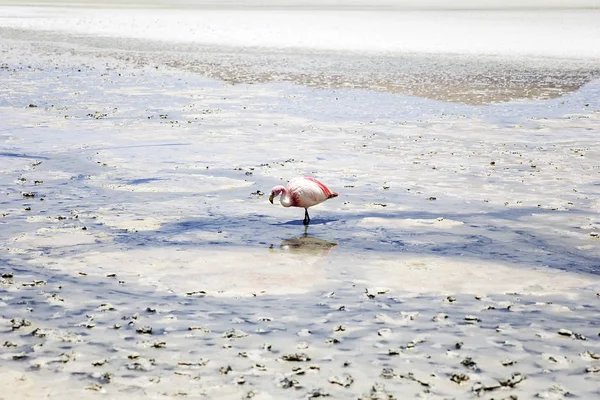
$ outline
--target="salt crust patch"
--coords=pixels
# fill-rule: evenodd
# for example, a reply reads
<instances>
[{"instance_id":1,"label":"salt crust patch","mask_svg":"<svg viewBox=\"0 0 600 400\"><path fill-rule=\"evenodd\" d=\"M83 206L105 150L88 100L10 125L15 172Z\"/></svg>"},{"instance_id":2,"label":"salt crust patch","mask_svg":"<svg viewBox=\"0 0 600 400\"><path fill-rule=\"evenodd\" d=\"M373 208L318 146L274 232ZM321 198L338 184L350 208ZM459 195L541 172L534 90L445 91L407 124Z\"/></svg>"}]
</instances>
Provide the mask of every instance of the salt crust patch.
<instances>
[{"instance_id":1,"label":"salt crust patch","mask_svg":"<svg viewBox=\"0 0 600 400\"><path fill-rule=\"evenodd\" d=\"M124 214L112 215L102 214L101 209L97 217L97 221L109 227L117 229L124 229L132 231L150 231L158 229L163 224L170 220L167 218L159 218L151 216L143 216L132 214Z\"/></svg>"},{"instance_id":2,"label":"salt crust patch","mask_svg":"<svg viewBox=\"0 0 600 400\"><path fill-rule=\"evenodd\" d=\"M73 227L69 228L40 228L34 233L26 233L12 239L16 244L26 245L30 248L50 247L57 248L61 247L83 245L96 243L99 237L106 236L102 234L99 236L83 230L79 227Z\"/></svg>"},{"instance_id":3,"label":"salt crust patch","mask_svg":"<svg viewBox=\"0 0 600 400\"><path fill-rule=\"evenodd\" d=\"M65 171L55 170L44 170L43 173L37 170L33 170L21 175L29 181L39 180L42 175L43 177L43 181L46 182L54 180L68 180L72 178L74 174Z\"/></svg>"},{"instance_id":4,"label":"salt crust patch","mask_svg":"<svg viewBox=\"0 0 600 400\"><path fill-rule=\"evenodd\" d=\"M103 186L110 189L122 191L140 192L187 193L211 193L250 186L254 183L252 182L222 177L204 176L200 179L193 179L188 175L175 176L171 175L167 179L152 181L146 183L134 184L117 184L113 183L104 185Z\"/></svg>"},{"instance_id":5,"label":"salt crust patch","mask_svg":"<svg viewBox=\"0 0 600 400\"><path fill-rule=\"evenodd\" d=\"M102 275L119 271L119 276L134 276L140 283L153 285L180 294L197 291L204 291L213 295L232 296L261 292L276 295L307 293L339 277L331 273L349 264L347 253L341 251L329 252L337 244L313 239L307 246L296 247L293 242L278 249L227 247L223 246L207 248L157 248L151 249L102 252L87 252L80 255L61 259L51 267L74 274L81 271ZM538 295L559 293L566 297L574 296L583 288L593 288L597 283L593 276L582 274L572 274L550 269L527 269L490 261L471 261L465 258L410 256L366 257L360 253L352 257L351 265L360 266L360 273L355 274L356 282L367 287L381 287L415 294L430 293L461 293L479 295L513 292ZM54 258L37 257L33 262L48 265Z\"/></svg>"},{"instance_id":6,"label":"salt crust patch","mask_svg":"<svg viewBox=\"0 0 600 400\"><path fill-rule=\"evenodd\" d=\"M223 231L215 232L200 231L198 232L188 232L177 235L170 236L170 240L174 242L182 242L197 243L206 242L210 241L223 243L224 242L230 242L227 239L227 233Z\"/></svg>"},{"instance_id":7,"label":"salt crust patch","mask_svg":"<svg viewBox=\"0 0 600 400\"><path fill-rule=\"evenodd\" d=\"M155 248L146 250L132 250L113 252L87 252L79 256L63 259L52 267L75 274L80 271L85 271L90 274L104 274L119 271L119 276L129 275L134 276L143 284L149 284L180 294L202 290L212 294L231 296L263 291L275 295L298 294L312 291L326 282L326 275L318 265L322 252L314 256L284 252L269 251L265 249L254 249L246 250L222 248L174 250L176 249ZM47 263L50 259L37 258L34 263Z\"/></svg>"},{"instance_id":8,"label":"salt crust patch","mask_svg":"<svg viewBox=\"0 0 600 400\"><path fill-rule=\"evenodd\" d=\"M592 275L578 274L572 274L551 269L537 269L519 268L491 261L472 261L448 257L403 256L385 259L370 259L365 272L364 284L379 286L415 293L465 293L477 295L482 295L501 292L514 292L539 295L554 293L562 293L566 298L585 287L591 288L598 282Z\"/></svg>"},{"instance_id":9,"label":"salt crust patch","mask_svg":"<svg viewBox=\"0 0 600 400\"><path fill-rule=\"evenodd\" d=\"M402 219L390 218L368 217L363 219L359 224L364 226L373 227L400 228L423 228L450 229L457 226L463 225L464 223L460 221L445 219L441 218L435 219Z\"/></svg>"},{"instance_id":10,"label":"salt crust patch","mask_svg":"<svg viewBox=\"0 0 600 400\"><path fill-rule=\"evenodd\" d=\"M7 388L11 388L4 392L11 395L4 398L4 394L0 394L0 400L20 399L23 400L35 400L43 398L52 399L76 398L77 399L97 399L100 393L106 393L106 389L98 392L90 390L82 390L82 388L72 384L71 379L67 374L60 376L54 373L49 373L45 374L38 371L33 372L25 371L18 371L12 368L0 367L0 386ZM148 397L145 395L138 395L134 393L127 393L127 399L131 400L144 399ZM38 357L37 361L41 361Z\"/></svg>"}]
</instances>

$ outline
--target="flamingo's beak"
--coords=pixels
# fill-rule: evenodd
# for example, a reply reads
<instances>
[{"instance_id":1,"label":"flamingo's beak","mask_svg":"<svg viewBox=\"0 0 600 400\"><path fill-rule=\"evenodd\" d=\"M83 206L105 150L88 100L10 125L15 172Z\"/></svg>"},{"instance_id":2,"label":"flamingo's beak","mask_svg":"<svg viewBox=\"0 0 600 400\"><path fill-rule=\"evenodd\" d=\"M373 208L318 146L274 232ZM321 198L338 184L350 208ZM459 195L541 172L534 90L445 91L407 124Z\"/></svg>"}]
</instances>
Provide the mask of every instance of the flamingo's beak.
<instances>
[{"instance_id":1,"label":"flamingo's beak","mask_svg":"<svg viewBox=\"0 0 600 400\"><path fill-rule=\"evenodd\" d=\"M273 204L273 200L275 196L272 192L269 197L269 202L270 200L271 204Z\"/></svg>"}]
</instances>

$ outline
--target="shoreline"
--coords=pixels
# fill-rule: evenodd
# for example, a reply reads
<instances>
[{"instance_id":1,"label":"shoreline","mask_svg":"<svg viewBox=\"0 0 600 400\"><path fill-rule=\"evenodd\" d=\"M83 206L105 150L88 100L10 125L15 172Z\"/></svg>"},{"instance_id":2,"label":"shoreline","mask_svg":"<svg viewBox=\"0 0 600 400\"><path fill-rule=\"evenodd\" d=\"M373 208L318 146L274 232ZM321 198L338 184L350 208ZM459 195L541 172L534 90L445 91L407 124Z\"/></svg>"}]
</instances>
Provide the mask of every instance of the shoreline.
<instances>
[{"instance_id":1,"label":"shoreline","mask_svg":"<svg viewBox=\"0 0 600 400\"><path fill-rule=\"evenodd\" d=\"M473 56L462 54L370 54L340 51L334 54L323 50L298 49L294 50L234 47L218 47L210 45L176 43L154 40L100 38L8 28L0 28L0 35L6 39L29 43L42 43L48 50L38 49L45 52L63 51L76 44L84 52L98 52L106 56L131 58L141 65L151 64L197 74L233 85L248 84L288 83L328 90L365 90L413 96L446 102L479 105L503 103L527 100L543 100L554 99L578 90L583 86L600 79L600 70L592 60L580 59L491 55L479 55L475 64ZM337 68L334 72L329 67L332 58L336 60ZM372 65L368 72L356 68L360 65ZM443 69L435 69L441 64Z\"/></svg>"}]
</instances>

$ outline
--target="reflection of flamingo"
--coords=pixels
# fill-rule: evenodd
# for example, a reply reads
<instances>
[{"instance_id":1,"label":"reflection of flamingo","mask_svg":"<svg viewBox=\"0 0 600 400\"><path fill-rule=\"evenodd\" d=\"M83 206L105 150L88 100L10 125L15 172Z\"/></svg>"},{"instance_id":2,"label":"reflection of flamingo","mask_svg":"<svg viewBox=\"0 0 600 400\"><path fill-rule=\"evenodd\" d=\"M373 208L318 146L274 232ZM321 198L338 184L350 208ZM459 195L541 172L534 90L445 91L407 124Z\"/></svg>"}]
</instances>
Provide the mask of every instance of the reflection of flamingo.
<instances>
[{"instance_id":1,"label":"reflection of flamingo","mask_svg":"<svg viewBox=\"0 0 600 400\"><path fill-rule=\"evenodd\" d=\"M338 243L332 242L308 235L305 230L305 233L300 237L283 240L280 245L280 250L296 254L304 254L322 257L327 255L332 248L338 246Z\"/></svg>"},{"instance_id":2,"label":"reflection of flamingo","mask_svg":"<svg viewBox=\"0 0 600 400\"><path fill-rule=\"evenodd\" d=\"M311 177L298 177L291 180L286 188L282 186L276 186L272 188L269 200L272 204L274 198L281 195L280 202L284 207L300 207L305 208L305 217L303 221L304 225L308 225L310 221L308 212L308 208L321 203L331 198L337 197L338 193L331 191L322 183L316 179Z\"/></svg>"}]
</instances>

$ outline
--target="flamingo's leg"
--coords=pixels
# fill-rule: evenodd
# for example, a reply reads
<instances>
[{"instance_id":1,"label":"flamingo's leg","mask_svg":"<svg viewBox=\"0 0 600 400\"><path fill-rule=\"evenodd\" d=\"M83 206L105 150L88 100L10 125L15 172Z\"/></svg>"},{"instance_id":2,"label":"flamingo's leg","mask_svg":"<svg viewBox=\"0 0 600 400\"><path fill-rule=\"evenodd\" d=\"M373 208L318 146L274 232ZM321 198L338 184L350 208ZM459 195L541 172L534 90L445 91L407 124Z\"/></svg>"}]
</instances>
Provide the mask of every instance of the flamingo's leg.
<instances>
[{"instance_id":1,"label":"flamingo's leg","mask_svg":"<svg viewBox=\"0 0 600 400\"><path fill-rule=\"evenodd\" d=\"M305 216L303 222L304 225L308 225L310 221L310 219L307 208L305 208Z\"/></svg>"}]
</instances>

